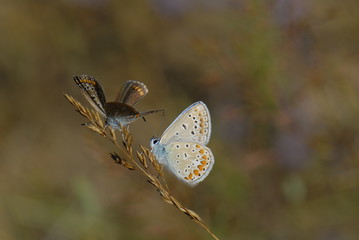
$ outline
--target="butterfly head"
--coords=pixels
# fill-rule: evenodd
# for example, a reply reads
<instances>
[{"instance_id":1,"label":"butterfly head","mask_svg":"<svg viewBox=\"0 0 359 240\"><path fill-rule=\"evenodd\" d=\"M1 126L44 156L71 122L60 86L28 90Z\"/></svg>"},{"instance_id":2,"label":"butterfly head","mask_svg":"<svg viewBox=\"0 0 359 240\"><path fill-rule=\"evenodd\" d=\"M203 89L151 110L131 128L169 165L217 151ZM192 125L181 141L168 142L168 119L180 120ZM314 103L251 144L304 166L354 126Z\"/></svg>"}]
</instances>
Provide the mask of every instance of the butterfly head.
<instances>
[{"instance_id":1,"label":"butterfly head","mask_svg":"<svg viewBox=\"0 0 359 240\"><path fill-rule=\"evenodd\" d=\"M150 141L151 148L152 148L160 142L158 138L154 137L152 137Z\"/></svg>"}]
</instances>

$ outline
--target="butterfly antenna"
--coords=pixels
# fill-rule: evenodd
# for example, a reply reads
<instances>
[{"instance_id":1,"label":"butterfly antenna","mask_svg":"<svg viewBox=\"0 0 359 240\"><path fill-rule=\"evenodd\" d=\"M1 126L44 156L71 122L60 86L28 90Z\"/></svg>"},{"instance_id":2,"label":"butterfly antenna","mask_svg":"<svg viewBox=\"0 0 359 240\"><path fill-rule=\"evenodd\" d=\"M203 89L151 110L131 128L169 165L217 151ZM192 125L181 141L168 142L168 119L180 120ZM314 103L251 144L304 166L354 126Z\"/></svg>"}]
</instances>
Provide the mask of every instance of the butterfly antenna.
<instances>
[{"instance_id":1,"label":"butterfly antenna","mask_svg":"<svg viewBox=\"0 0 359 240\"><path fill-rule=\"evenodd\" d=\"M155 109L157 110L152 110L144 112L141 112L140 115L144 121L148 123L149 124L146 119L145 116L151 114L155 113L162 112L164 116L165 110L166 109ZM153 127L150 128L153 129ZM155 134L156 136L158 135L156 134Z\"/></svg>"},{"instance_id":2,"label":"butterfly antenna","mask_svg":"<svg viewBox=\"0 0 359 240\"><path fill-rule=\"evenodd\" d=\"M164 109L155 109L157 110L152 110L144 112L141 112L140 115L142 117L146 116L146 115L155 113L159 112L163 112L166 110Z\"/></svg>"},{"instance_id":3,"label":"butterfly antenna","mask_svg":"<svg viewBox=\"0 0 359 240\"><path fill-rule=\"evenodd\" d=\"M157 138L157 134L153 133L156 131L154 131L154 127L152 123L151 124L151 120L150 122L146 121L147 120L143 117L142 116L143 119L146 123L147 124L150 126L146 129L151 129L152 131L152 136L155 137L156 136Z\"/></svg>"},{"instance_id":4,"label":"butterfly antenna","mask_svg":"<svg viewBox=\"0 0 359 240\"><path fill-rule=\"evenodd\" d=\"M164 127L164 123L165 111L164 113L163 111L160 125L161 129L165 128Z\"/></svg>"}]
</instances>

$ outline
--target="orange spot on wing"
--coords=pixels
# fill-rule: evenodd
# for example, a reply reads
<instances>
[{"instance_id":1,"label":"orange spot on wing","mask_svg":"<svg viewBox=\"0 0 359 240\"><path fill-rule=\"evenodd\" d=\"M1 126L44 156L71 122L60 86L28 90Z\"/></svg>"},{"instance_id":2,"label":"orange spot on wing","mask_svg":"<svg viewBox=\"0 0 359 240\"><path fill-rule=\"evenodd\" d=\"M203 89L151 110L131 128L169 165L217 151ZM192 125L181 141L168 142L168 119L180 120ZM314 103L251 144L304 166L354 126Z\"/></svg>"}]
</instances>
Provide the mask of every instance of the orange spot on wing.
<instances>
[{"instance_id":1,"label":"orange spot on wing","mask_svg":"<svg viewBox=\"0 0 359 240\"><path fill-rule=\"evenodd\" d=\"M204 154L205 150L204 152L204 149L202 149L198 151L200 152L198 153Z\"/></svg>"},{"instance_id":2,"label":"orange spot on wing","mask_svg":"<svg viewBox=\"0 0 359 240\"><path fill-rule=\"evenodd\" d=\"M134 88L141 96L144 95L144 92L140 86L134 86Z\"/></svg>"},{"instance_id":3,"label":"orange spot on wing","mask_svg":"<svg viewBox=\"0 0 359 240\"><path fill-rule=\"evenodd\" d=\"M197 148L203 148L201 146L197 144L196 147Z\"/></svg>"},{"instance_id":4,"label":"orange spot on wing","mask_svg":"<svg viewBox=\"0 0 359 240\"><path fill-rule=\"evenodd\" d=\"M194 173L197 177L199 175L199 171L198 170L194 170Z\"/></svg>"},{"instance_id":5,"label":"orange spot on wing","mask_svg":"<svg viewBox=\"0 0 359 240\"><path fill-rule=\"evenodd\" d=\"M205 156L202 156L202 158L207 160L208 159L207 155L203 155Z\"/></svg>"},{"instance_id":6,"label":"orange spot on wing","mask_svg":"<svg viewBox=\"0 0 359 240\"><path fill-rule=\"evenodd\" d=\"M203 165L204 165L208 162L206 161L201 161L200 163Z\"/></svg>"},{"instance_id":7,"label":"orange spot on wing","mask_svg":"<svg viewBox=\"0 0 359 240\"><path fill-rule=\"evenodd\" d=\"M205 125L202 121L200 124L200 128L201 126L203 128Z\"/></svg>"},{"instance_id":8,"label":"orange spot on wing","mask_svg":"<svg viewBox=\"0 0 359 240\"><path fill-rule=\"evenodd\" d=\"M91 84L96 85L96 82L95 82L91 80L82 80L81 82L87 83Z\"/></svg>"},{"instance_id":9,"label":"orange spot on wing","mask_svg":"<svg viewBox=\"0 0 359 240\"><path fill-rule=\"evenodd\" d=\"M202 134L206 133L205 132L204 128L203 130L202 128L199 132Z\"/></svg>"},{"instance_id":10,"label":"orange spot on wing","mask_svg":"<svg viewBox=\"0 0 359 240\"><path fill-rule=\"evenodd\" d=\"M203 171L203 166L202 165L198 165L198 169L201 171Z\"/></svg>"},{"instance_id":11,"label":"orange spot on wing","mask_svg":"<svg viewBox=\"0 0 359 240\"><path fill-rule=\"evenodd\" d=\"M188 179L192 180L193 176L193 174L191 172L188 176Z\"/></svg>"}]
</instances>

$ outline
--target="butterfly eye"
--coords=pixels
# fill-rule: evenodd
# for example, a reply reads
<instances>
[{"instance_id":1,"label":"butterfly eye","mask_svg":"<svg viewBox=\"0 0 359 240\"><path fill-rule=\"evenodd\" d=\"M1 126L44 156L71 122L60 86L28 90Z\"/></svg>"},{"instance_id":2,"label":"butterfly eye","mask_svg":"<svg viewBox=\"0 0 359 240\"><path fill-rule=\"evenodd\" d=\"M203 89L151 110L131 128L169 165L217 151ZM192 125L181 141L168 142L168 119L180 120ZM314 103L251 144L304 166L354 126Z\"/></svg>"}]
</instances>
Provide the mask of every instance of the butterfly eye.
<instances>
[{"instance_id":1,"label":"butterfly eye","mask_svg":"<svg viewBox=\"0 0 359 240\"><path fill-rule=\"evenodd\" d=\"M152 147L158 143L159 141L160 140L156 138L152 138L151 141L151 147Z\"/></svg>"}]
</instances>

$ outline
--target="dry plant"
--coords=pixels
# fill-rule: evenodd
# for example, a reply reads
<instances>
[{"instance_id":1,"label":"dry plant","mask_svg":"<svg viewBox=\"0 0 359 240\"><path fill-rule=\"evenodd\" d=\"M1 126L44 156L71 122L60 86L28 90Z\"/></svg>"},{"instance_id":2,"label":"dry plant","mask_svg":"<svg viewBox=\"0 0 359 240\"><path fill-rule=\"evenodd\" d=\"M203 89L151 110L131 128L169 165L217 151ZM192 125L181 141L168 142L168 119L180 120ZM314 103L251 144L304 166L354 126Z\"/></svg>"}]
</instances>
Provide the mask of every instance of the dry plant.
<instances>
[{"instance_id":1,"label":"dry plant","mask_svg":"<svg viewBox=\"0 0 359 240\"><path fill-rule=\"evenodd\" d=\"M163 176L162 171L163 167L159 164L149 149L141 145L140 146L140 151L135 151L136 160L134 156L134 151L132 146L133 142L133 138L127 127L122 127L122 144L120 144L117 137L114 129L105 126L104 122L98 113L85 107L71 96L65 94L66 99L73 105L76 111L90 121L84 125L93 131L110 140L122 153L121 155L115 153L111 153L112 159L117 163L130 170L133 170L143 175L150 184L154 186L164 202L172 205L185 214L196 223L206 230L214 239L219 239L210 230L198 214L182 205L170 192L169 188Z\"/></svg>"}]
</instances>

